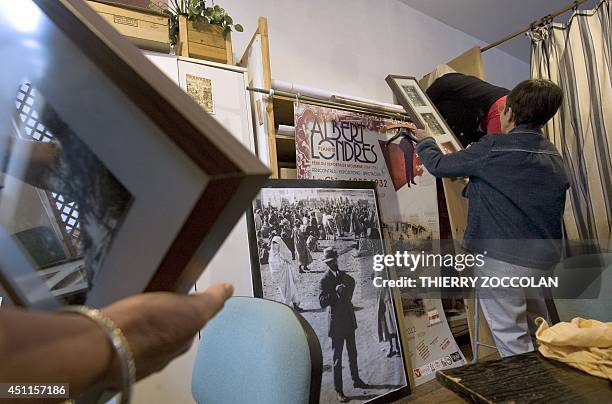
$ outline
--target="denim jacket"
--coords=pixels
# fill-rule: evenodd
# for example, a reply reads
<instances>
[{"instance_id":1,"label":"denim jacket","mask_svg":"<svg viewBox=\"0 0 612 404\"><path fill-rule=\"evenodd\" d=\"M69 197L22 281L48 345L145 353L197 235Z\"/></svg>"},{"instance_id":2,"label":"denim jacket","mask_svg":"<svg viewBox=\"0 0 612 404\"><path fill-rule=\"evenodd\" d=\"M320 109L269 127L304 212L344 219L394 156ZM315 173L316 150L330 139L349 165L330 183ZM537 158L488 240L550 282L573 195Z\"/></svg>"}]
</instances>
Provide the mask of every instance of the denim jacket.
<instances>
[{"instance_id":1,"label":"denim jacket","mask_svg":"<svg viewBox=\"0 0 612 404\"><path fill-rule=\"evenodd\" d=\"M513 264L535 268L548 268L559 259L559 247L562 236L562 219L569 182L562 158L554 146L539 131L520 126L504 135L488 135L464 150L444 156L433 138L426 138L417 144L418 155L428 171L436 177L469 177L469 183L462 194L469 199L468 220L463 245L468 250L482 253L486 251L488 256Z\"/></svg>"}]
</instances>

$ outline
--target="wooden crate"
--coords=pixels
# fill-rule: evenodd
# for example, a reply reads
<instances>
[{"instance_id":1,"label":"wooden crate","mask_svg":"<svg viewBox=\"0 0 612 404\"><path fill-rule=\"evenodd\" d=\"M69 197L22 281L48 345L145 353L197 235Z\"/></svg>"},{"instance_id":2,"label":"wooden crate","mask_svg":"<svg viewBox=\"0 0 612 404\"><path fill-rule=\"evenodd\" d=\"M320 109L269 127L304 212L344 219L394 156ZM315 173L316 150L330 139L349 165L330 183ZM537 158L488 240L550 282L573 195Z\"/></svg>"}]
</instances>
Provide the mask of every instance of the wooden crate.
<instances>
[{"instance_id":1,"label":"wooden crate","mask_svg":"<svg viewBox=\"0 0 612 404\"><path fill-rule=\"evenodd\" d=\"M188 20L183 16L179 16L179 38L177 54L181 56L191 57L226 64L233 64L231 33L228 33L226 37L223 36L223 28L217 25L194 23Z\"/></svg>"},{"instance_id":2,"label":"wooden crate","mask_svg":"<svg viewBox=\"0 0 612 404\"><path fill-rule=\"evenodd\" d=\"M161 52L169 53L170 49L169 28L168 16L151 10L121 4L98 0L88 0L87 3L119 32L140 48Z\"/></svg>"}]
</instances>

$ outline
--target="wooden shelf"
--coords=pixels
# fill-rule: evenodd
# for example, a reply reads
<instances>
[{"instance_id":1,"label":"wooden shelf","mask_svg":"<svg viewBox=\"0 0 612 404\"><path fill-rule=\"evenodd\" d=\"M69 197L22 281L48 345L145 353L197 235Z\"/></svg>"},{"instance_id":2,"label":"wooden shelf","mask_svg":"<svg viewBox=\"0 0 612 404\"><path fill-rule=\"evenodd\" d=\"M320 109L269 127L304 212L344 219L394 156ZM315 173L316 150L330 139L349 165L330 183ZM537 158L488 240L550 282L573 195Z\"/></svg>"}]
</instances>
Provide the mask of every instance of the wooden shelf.
<instances>
[{"instance_id":1,"label":"wooden shelf","mask_svg":"<svg viewBox=\"0 0 612 404\"><path fill-rule=\"evenodd\" d=\"M279 163L291 163L294 167L296 163L295 144L295 138L291 136L281 135L276 135L277 159Z\"/></svg>"},{"instance_id":2,"label":"wooden shelf","mask_svg":"<svg viewBox=\"0 0 612 404\"><path fill-rule=\"evenodd\" d=\"M295 140L294 136L276 134L275 136L277 152L278 167L286 167L295 168L296 163ZM294 103L292 100L282 97L277 97L275 96L273 100L274 120L275 130L280 125L294 126Z\"/></svg>"},{"instance_id":3,"label":"wooden shelf","mask_svg":"<svg viewBox=\"0 0 612 404\"><path fill-rule=\"evenodd\" d=\"M283 97L279 97L275 96L273 99L273 107L274 113L275 127L278 127L278 125L283 125L294 126L294 101Z\"/></svg>"}]
</instances>

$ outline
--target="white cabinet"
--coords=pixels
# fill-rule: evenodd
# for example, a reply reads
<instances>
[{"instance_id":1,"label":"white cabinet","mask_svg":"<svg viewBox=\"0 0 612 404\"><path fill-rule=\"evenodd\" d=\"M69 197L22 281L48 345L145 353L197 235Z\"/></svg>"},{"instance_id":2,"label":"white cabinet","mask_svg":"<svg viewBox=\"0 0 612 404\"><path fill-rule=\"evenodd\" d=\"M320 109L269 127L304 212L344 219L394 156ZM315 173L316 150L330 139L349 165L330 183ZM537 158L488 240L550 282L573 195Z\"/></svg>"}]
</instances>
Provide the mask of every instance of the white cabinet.
<instances>
[{"instance_id":1,"label":"white cabinet","mask_svg":"<svg viewBox=\"0 0 612 404\"><path fill-rule=\"evenodd\" d=\"M177 60L176 56L148 51L144 51L145 56L152 62L167 76L177 84L178 84L178 69Z\"/></svg>"},{"instance_id":2,"label":"white cabinet","mask_svg":"<svg viewBox=\"0 0 612 404\"><path fill-rule=\"evenodd\" d=\"M146 56L168 76L200 103L213 111L211 115L245 146L255 154L254 138L251 119L250 98L247 89L247 80L246 69L217 63L145 51ZM252 296L252 289L248 233L246 218L244 214L232 232L212 260L196 285L197 290L204 290L211 282L228 282L234 285L236 295Z\"/></svg>"}]
</instances>

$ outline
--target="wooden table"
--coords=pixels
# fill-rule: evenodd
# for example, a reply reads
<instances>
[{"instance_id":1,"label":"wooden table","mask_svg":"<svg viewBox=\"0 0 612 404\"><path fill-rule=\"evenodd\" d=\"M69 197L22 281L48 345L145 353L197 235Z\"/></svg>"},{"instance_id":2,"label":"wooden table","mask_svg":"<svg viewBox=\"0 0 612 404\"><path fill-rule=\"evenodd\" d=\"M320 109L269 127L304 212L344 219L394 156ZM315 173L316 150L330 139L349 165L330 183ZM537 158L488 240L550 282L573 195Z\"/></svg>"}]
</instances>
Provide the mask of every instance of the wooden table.
<instances>
[{"instance_id":1,"label":"wooden table","mask_svg":"<svg viewBox=\"0 0 612 404\"><path fill-rule=\"evenodd\" d=\"M498 360L468 365L462 367L437 372L436 377L438 381L446 387L469 401L480 403L581 403L595 403L599 404L612 403L612 383L605 379L592 376L561 363L547 359L536 352L524 354Z\"/></svg>"}]
</instances>

